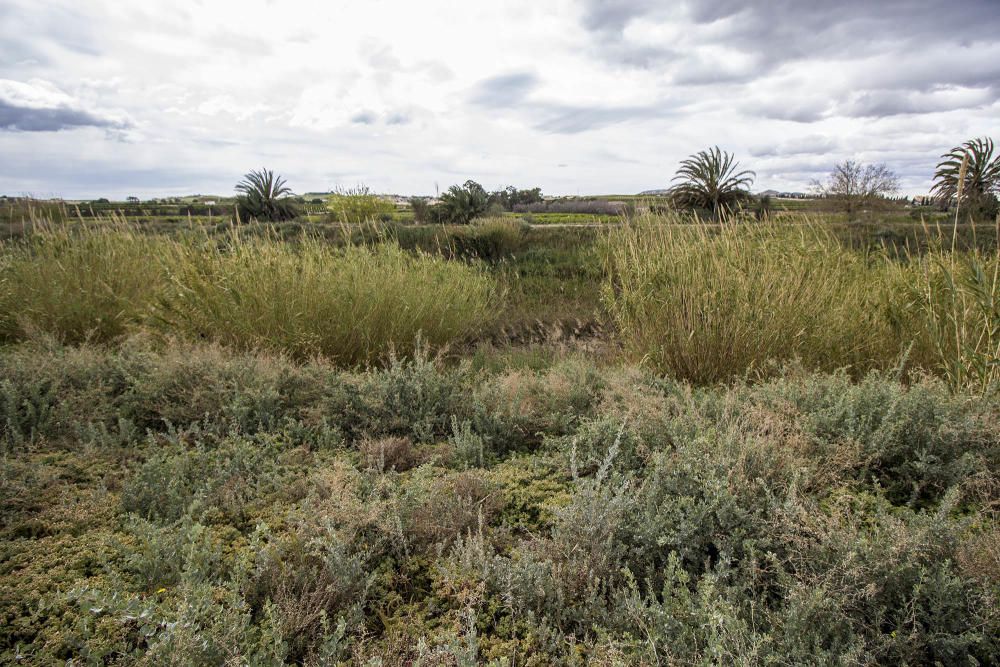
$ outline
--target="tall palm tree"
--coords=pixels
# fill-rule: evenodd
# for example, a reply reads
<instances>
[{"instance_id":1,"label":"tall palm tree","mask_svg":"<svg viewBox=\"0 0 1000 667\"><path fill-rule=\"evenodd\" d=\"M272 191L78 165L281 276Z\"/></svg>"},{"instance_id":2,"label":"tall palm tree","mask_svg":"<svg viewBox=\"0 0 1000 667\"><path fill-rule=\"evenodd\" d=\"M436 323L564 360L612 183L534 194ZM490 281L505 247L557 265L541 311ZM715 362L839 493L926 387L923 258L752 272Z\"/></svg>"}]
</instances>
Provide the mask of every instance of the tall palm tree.
<instances>
[{"instance_id":1,"label":"tall palm tree","mask_svg":"<svg viewBox=\"0 0 1000 667\"><path fill-rule=\"evenodd\" d=\"M1000 192L1000 155L994 156L994 144L991 138L978 138L970 140L941 156L943 160L937 165L932 193L942 203L949 204L960 196L961 200L957 202L961 208L977 216L990 216L996 213L997 197Z\"/></svg>"},{"instance_id":2,"label":"tall palm tree","mask_svg":"<svg viewBox=\"0 0 1000 667\"><path fill-rule=\"evenodd\" d=\"M292 219L299 214L294 201L289 198L293 193L282 176L276 176L273 171L264 168L259 171L253 170L246 174L240 182L234 187L240 194L237 199L239 212L244 219L254 218L259 220L280 221Z\"/></svg>"},{"instance_id":3,"label":"tall palm tree","mask_svg":"<svg viewBox=\"0 0 1000 667\"><path fill-rule=\"evenodd\" d=\"M681 181L669 189L671 197L676 204L686 207L709 209L715 215L724 210L731 210L734 205L750 196L748 189L753 184L755 173L749 170L738 171L739 163L735 161L734 156L716 147L698 152L682 162L673 181Z\"/></svg>"}]
</instances>

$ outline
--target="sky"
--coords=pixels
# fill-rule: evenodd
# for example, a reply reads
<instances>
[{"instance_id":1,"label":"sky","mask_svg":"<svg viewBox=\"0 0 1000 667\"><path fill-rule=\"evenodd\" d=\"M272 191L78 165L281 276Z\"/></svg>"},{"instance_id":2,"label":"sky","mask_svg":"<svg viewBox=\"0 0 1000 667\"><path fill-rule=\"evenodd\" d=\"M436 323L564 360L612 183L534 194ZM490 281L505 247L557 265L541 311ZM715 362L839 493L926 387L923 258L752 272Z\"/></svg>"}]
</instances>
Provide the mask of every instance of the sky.
<instances>
[{"instance_id":1,"label":"sky","mask_svg":"<svg viewBox=\"0 0 1000 667\"><path fill-rule=\"evenodd\" d=\"M1000 143L1000 0L680 0L555 0L302 2L298 0L142 0L0 0L0 194L76 198L229 193L245 171L263 166L276 170L300 193L364 184L379 193L430 194L471 178L492 189L513 185L556 195L631 193L668 186L680 159L714 144L735 154L742 167L756 171L755 189L804 190L843 159L885 163L900 176L903 194L925 194L940 154L969 138L989 135Z\"/></svg>"}]
</instances>

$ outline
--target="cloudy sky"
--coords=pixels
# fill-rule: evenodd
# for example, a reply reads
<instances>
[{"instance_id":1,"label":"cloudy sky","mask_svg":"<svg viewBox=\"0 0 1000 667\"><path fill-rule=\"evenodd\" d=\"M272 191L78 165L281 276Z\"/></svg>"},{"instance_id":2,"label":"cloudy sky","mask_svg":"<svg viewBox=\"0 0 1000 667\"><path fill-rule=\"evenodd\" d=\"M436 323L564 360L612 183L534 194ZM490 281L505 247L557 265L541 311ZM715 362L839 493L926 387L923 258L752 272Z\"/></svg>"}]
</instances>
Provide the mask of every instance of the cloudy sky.
<instances>
[{"instance_id":1,"label":"cloudy sky","mask_svg":"<svg viewBox=\"0 0 1000 667\"><path fill-rule=\"evenodd\" d=\"M972 136L990 135L1000 142L1000 0L686 0L496 0L492 2L383 0L329 2L188 0L1 0L0 22L0 193L74 197L227 193L245 170L265 165L284 174L298 193L366 183L375 191L425 195L472 177L488 187L540 185L547 194L628 193L665 186L683 156L717 143L758 173L756 189L802 189L842 158L886 163L900 174L907 194L925 193L939 153Z\"/></svg>"}]
</instances>

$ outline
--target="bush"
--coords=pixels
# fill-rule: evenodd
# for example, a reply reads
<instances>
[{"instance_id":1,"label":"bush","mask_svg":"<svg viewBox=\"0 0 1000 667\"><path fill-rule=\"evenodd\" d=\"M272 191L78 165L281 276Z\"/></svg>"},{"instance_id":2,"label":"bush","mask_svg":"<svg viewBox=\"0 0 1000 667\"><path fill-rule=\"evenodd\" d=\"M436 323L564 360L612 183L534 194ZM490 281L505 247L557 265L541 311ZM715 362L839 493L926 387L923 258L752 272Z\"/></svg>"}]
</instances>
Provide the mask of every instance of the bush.
<instances>
[{"instance_id":1,"label":"bush","mask_svg":"<svg viewBox=\"0 0 1000 667\"><path fill-rule=\"evenodd\" d=\"M698 387L637 368L601 368L575 358L538 371L478 372L419 349L380 368L344 372L321 358L307 361L137 337L118 347L67 347L45 339L0 349L0 384L7 399L0 436L13 443L0 459L0 662L35 664L86 660L149 664L327 664L418 661L493 663L516 653L528 664L996 664L1000 659L1000 523L1000 406L997 395L955 392L942 380L877 372L853 380L848 373L818 374L790 363L765 382Z\"/></svg>"},{"instance_id":2,"label":"bush","mask_svg":"<svg viewBox=\"0 0 1000 667\"><path fill-rule=\"evenodd\" d=\"M511 257L526 248L526 237L530 228L526 223L508 218L484 218L474 224L451 235L453 251L458 257L474 258L495 263Z\"/></svg>"},{"instance_id":3,"label":"bush","mask_svg":"<svg viewBox=\"0 0 1000 667\"><path fill-rule=\"evenodd\" d=\"M333 220L344 223L355 224L377 221L385 222L391 220L395 211L395 204L373 193L365 186L350 189L340 189L327 199L327 207Z\"/></svg>"},{"instance_id":4,"label":"bush","mask_svg":"<svg viewBox=\"0 0 1000 667\"><path fill-rule=\"evenodd\" d=\"M363 461L367 468L381 472L392 470L402 472L408 470L416 464L417 460L416 455L412 448L412 444L407 437L366 438L360 443L359 448Z\"/></svg>"},{"instance_id":5,"label":"bush","mask_svg":"<svg viewBox=\"0 0 1000 667\"><path fill-rule=\"evenodd\" d=\"M558 213L581 214L609 216L620 216L626 213L627 207L624 202L603 200L568 199L528 204L518 204L513 207L513 212L524 213Z\"/></svg>"},{"instance_id":6,"label":"bush","mask_svg":"<svg viewBox=\"0 0 1000 667\"><path fill-rule=\"evenodd\" d=\"M246 524L252 504L277 493L282 489L282 476L285 471L276 459L276 443L228 440L213 446L201 442L193 450L181 445L164 448L144 462L132 479L126 482L121 495L122 509L151 521L170 524L188 513L203 522L220 522L242 527Z\"/></svg>"}]
</instances>

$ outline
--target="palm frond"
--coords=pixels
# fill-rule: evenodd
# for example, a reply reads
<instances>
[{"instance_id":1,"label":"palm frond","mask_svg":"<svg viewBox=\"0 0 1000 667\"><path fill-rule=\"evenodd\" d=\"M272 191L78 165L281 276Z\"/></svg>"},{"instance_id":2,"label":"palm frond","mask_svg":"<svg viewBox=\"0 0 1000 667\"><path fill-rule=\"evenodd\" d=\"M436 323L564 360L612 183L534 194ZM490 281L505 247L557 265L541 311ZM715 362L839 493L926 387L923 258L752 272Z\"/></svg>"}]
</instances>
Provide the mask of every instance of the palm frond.
<instances>
[{"instance_id":1,"label":"palm frond","mask_svg":"<svg viewBox=\"0 0 1000 667\"><path fill-rule=\"evenodd\" d=\"M293 201L288 198L294 193L287 185L285 179L271 170L265 168L258 171L251 169L234 188L239 193L238 204L242 218L275 221L290 220L298 215L298 210Z\"/></svg>"},{"instance_id":2,"label":"palm frond","mask_svg":"<svg viewBox=\"0 0 1000 667\"><path fill-rule=\"evenodd\" d=\"M949 204L956 199L962 199L958 203L963 207L968 203L976 205L1000 193L1000 155L994 155L995 147L992 139L984 137L969 140L941 156L942 160L937 165L931 194L943 203Z\"/></svg>"},{"instance_id":3,"label":"palm frond","mask_svg":"<svg viewBox=\"0 0 1000 667\"><path fill-rule=\"evenodd\" d=\"M721 209L730 209L735 204L749 195L748 189L753 183L756 174L750 170L738 171L739 165L734 156L716 146L699 152L682 161L678 170L672 181L678 183L670 188L670 195L679 206L711 209L715 214Z\"/></svg>"}]
</instances>

